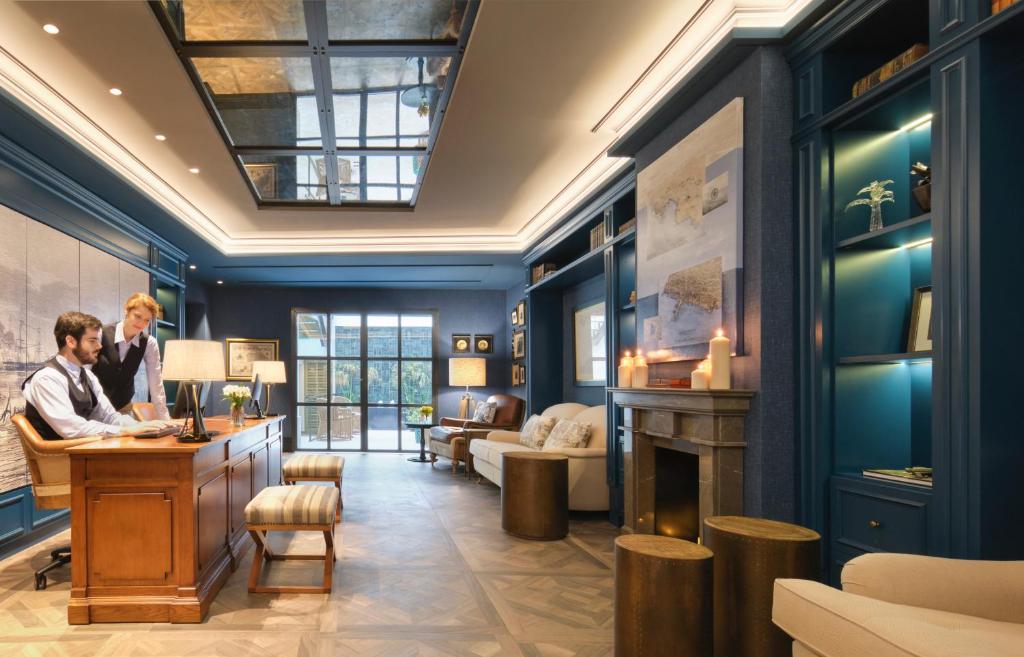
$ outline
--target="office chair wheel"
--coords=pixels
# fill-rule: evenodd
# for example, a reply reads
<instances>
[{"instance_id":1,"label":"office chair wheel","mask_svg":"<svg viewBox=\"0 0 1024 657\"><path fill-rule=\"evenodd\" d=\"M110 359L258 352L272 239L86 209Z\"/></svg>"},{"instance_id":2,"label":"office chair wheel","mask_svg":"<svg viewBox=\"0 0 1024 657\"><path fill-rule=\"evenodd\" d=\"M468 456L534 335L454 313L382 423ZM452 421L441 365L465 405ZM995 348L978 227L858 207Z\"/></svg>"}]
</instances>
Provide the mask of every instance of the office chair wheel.
<instances>
[{"instance_id":1,"label":"office chair wheel","mask_svg":"<svg viewBox=\"0 0 1024 657\"><path fill-rule=\"evenodd\" d=\"M35 574L35 590L45 590L47 586L47 579L45 574Z\"/></svg>"}]
</instances>

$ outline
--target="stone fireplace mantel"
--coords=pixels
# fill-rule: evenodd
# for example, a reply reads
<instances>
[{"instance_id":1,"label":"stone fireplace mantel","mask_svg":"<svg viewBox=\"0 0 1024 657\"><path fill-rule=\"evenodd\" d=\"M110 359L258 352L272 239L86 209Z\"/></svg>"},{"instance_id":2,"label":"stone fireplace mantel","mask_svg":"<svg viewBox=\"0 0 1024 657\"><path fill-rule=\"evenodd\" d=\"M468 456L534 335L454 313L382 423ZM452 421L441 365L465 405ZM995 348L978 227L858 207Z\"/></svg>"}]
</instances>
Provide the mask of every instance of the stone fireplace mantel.
<instances>
[{"instance_id":1,"label":"stone fireplace mantel","mask_svg":"<svg viewBox=\"0 0 1024 657\"><path fill-rule=\"evenodd\" d=\"M743 515L743 473L744 425L754 391L742 390L709 391L657 388L609 388L613 403L622 410L622 424L618 429L622 435L624 476L624 532L656 534L656 454L658 447L697 456L698 526L702 531L704 518L714 515Z\"/></svg>"}]
</instances>

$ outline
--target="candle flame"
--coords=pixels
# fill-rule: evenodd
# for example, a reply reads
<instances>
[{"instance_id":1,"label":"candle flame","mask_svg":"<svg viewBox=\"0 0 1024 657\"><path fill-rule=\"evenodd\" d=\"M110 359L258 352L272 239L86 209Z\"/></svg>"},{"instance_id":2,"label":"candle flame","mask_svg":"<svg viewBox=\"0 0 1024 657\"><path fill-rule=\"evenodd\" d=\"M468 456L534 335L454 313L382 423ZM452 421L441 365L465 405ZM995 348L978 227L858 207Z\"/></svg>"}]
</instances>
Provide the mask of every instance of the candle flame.
<instances>
[{"instance_id":1,"label":"candle flame","mask_svg":"<svg viewBox=\"0 0 1024 657\"><path fill-rule=\"evenodd\" d=\"M718 337L723 337L724 335L724 330L720 328L718 330L717 328L716 335Z\"/></svg>"},{"instance_id":2,"label":"candle flame","mask_svg":"<svg viewBox=\"0 0 1024 657\"><path fill-rule=\"evenodd\" d=\"M625 353L625 356L628 357L630 356L630 351L627 350Z\"/></svg>"}]
</instances>

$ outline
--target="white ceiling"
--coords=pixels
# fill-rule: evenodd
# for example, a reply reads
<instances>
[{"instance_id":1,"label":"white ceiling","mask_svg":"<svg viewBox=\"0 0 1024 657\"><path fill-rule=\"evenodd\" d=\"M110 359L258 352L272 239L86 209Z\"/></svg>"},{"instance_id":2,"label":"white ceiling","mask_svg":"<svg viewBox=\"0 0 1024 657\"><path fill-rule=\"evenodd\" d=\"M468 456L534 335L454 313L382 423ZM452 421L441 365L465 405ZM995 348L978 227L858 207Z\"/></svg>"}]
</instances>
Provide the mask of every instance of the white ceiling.
<instances>
[{"instance_id":1,"label":"white ceiling","mask_svg":"<svg viewBox=\"0 0 1024 657\"><path fill-rule=\"evenodd\" d=\"M483 0L441 132L415 210L258 208L183 68L147 4L141 1L0 2L0 86L156 201L224 254L387 252L518 252L629 162L607 157L604 152L725 37L737 33L778 36L798 21L816 0ZM54 37L40 29L46 22L62 30ZM116 86L125 92L117 98L107 91ZM167 142L155 141L155 133L167 135Z\"/></svg>"}]
</instances>

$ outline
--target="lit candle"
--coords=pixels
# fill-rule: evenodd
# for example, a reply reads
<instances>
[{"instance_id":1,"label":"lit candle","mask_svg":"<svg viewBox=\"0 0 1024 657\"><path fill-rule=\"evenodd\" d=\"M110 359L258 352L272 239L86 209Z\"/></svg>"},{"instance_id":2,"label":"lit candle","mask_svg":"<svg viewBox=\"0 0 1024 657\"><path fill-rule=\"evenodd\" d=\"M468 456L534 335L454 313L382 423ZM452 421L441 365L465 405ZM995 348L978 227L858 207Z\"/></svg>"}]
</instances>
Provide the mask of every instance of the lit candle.
<instances>
[{"instance_id":1,"label":"lit candle","mask_svg":"<svg viewBox=\"0 0 1024 657\"><path fill-rule=\"evenodd\" d=\"M633 361L632 387L647 387L649 380L649 372L648 365L640 350Z\"/></svg>"},{"instance_id":2,"label":"lit candle","mask_svg":"<svg viewBox=\"0 0 1024 657\"><path fill-rule=\"evenodd\" d=\"M620 387L627 388L632 387L634 361L629 352L627 351L622 359L618 368L618 386Z\"/></svg>"},{"instance_id":3,"label":"lit candle","mask_svg":"<svg viewBox=\"0 0 1024 657\"><path fill-rule=\"evenodd\" d=\"M724 334L723 329L718 329L716 336L710 340L710 375L709 388L715 390L726 390L731 388L731 376L730 372L731 358L731 342Z\"/></svg>"},{"instance_id":4,"label":"lit candle","mask_svg":"<svg viewBox=\"0 0 1024 657\"><path fill-rule=\"evenodd\" d=\"M707 390L709 385L708 380L709 378L709 374L706 370L699 368L693 371L691 375L691 389L696 390Z\"/></svg>"}]
</instances>

